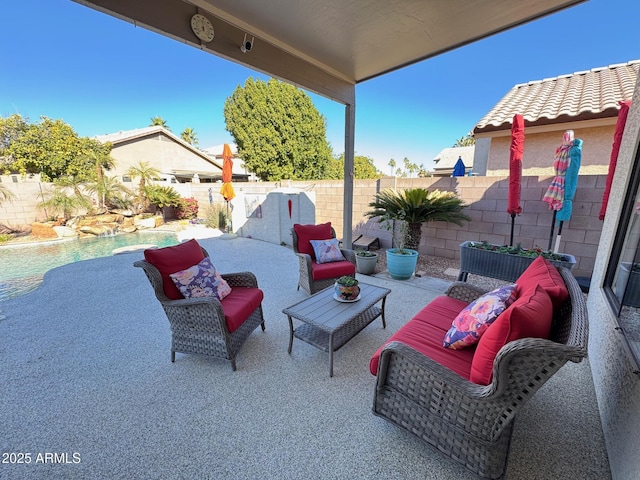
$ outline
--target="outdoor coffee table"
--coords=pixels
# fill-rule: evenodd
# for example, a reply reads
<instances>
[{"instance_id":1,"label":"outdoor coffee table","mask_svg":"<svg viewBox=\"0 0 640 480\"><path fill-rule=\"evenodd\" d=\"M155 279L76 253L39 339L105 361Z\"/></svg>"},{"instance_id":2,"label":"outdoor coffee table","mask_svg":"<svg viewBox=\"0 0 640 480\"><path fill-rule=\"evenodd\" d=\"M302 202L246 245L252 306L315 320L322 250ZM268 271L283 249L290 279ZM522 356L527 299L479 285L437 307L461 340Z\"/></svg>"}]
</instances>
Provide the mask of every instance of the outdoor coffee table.
<instances>
[{"instance_id":1,"label":"outdoor coffee table","mask_svg":"<svg viewBox=\"0 0 640 480\"><path fill-rule=\"evenodd\" d=\"M291 354L294 336L322 350L329 352L329 376L333 377L333 354L380 315L383 327L386 328L385 316L384 312L386 299L391 290L367 284L360 283L360 300L353 302L342 302L335 299L333 286L323 290L300 302L282 310L288 317L290 329L290 336L288 353ZM294 330L293 324L293 318L304 322ZM381 306L375 306L381 300Z\"/></svg>"}]
</instances>

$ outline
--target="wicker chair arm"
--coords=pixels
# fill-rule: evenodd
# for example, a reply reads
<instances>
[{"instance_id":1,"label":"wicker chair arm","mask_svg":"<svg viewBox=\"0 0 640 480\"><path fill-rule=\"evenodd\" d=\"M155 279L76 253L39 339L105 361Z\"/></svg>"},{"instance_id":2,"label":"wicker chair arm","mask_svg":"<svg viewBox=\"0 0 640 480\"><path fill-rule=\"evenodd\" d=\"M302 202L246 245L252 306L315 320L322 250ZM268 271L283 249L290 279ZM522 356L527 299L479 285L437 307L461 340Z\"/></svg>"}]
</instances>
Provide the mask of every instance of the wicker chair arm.
<instances>
[{"instance_id":1,"label":"wicker chair arm","mask_svg":"<svg viewBox=\"0 0 640 480\"><path fill-rule=\"evenodd\" d=\"M227 273L221 274L222 278L232 287L247 287L258 288L258 282L256 277L253 273L249 272L234 272L232 273Z\"/></svg>"},{"instance_id":2,"label":"wicker chair arm","mask_svg":"<svg viewBox=\"0 0 640 480\"><path fill-rule=\"evenodd\" d=\"M355 266L356 262L356 259L354 250L348 249L341 249L341 251L346 260L354 264Z\"/></svg>"},{"instance_id":3,"label":"wicker chair arm","mask_svg":"<svg viewBox=\"0 0 640 480\"><path fill-rule=\"evenodd\" d=\"M484 294L488 292L488 290L469 284L465 282L453 282L444 294L450 297L470 303L478 298Z\"/></svg>"}]
</instances>

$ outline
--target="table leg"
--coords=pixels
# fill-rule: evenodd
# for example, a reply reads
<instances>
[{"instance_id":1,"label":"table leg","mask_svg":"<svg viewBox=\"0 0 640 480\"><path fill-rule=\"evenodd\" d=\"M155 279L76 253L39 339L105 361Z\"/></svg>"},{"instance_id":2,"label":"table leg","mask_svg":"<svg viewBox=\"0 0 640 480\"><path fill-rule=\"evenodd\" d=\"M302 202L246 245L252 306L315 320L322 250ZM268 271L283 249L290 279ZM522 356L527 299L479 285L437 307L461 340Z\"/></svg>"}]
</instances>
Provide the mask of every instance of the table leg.
<instances>
[{"instance_id":1,"label":"table leg","mask_svg":"<svg viewBox=\"0 0 640 480\"><path fill-rule=\"evenodd\" d=\"M386 296L382 298L382 311L381 318L382 320L383 328L387 328L386 327L385 310Z\"/></svg>"},{"instance_id":2,"label":"table leg","mask_svg":"<svg viewBox=\"0 0 640 480\"><path fill-rule=\"evenodd\" d=\"M334 351L333 347L334 339L333 333L332 332L329 336L329 342L328 346L329 350L329 374L331 378L333 375L333 357Z\"/></svg>"},{"instance_id":3,"label":"table leg","mask_svg":"<svg viewBox=\"0 0 640 480\"><path fill-rule=\"evenodd\" d=\"M294 335L294 331L293 324L291 316L288 315L288 318L290 330L290 335L289 342L288 353L291 354L293 342Z\"/></svg>"}]
</instances>

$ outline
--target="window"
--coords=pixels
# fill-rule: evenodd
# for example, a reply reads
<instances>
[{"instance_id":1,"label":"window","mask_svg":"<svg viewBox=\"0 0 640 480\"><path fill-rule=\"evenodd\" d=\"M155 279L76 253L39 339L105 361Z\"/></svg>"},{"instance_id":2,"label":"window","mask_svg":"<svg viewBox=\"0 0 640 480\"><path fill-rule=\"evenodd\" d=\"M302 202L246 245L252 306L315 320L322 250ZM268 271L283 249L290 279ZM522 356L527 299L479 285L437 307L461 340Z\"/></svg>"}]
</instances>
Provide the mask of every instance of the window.
<instances>
[{"instance_id":1,"label":"window","mask_svg":"<svg viewBox=\"0 0 640 480\"><path fill-rule=\"evenodd\" d=\"M613 309L617 314L619 329L624 336L630 351L636 363L637 373L640 374L640 196L639 192L640 178L640 153L636 153L628 189L621 212L619 228L614 239L612 253L604 280L605 292Z\"/></svg>"},{"instance_id":2,"label":"window","mask_svg":"<svg viewBox=\"0 0 640 480\"><path fill-rule=\"evenodd\" d=\"M128 175L123 175L122 177L122 181L125 182L129 182L130 184L131 180L131 177Z\"/></svg>"}]
</instances>

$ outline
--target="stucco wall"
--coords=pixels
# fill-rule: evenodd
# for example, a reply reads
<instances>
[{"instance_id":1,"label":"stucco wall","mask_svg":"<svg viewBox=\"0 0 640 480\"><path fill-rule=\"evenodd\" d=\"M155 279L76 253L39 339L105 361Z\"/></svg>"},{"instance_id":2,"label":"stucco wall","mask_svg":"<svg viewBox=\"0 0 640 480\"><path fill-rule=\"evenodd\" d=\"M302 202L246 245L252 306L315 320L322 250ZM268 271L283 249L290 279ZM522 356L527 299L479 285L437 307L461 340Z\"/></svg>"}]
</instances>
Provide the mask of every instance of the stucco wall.
<instances>
[{"instance_id":1,"label":"stucco wall","mask_svg":"<svg viewBox=\"0 0 640 480\"><path fill-rule=\"evenodd\" d=\"M589 355L605 439L613 478L621 480L637 479L640 471L640 456L637 449L640 444L640 377L633 371L637 368L631 358L624 339L617 327L616 316L608 302L603 289L599 287L603 281L618 225L622 205L632 171L633 163L640 141L640 103L636 102L631 107L620 152L596 260L587 304L588 308L590 330ZM636 86L634 98L640 98L640 88Z\"/></svg>"},{"instance_id":2,"label":"stucco wall","mask_svg":"<svg viewBox=\"0 0 640 480\"><path fill-rule=\"evenodd\" d=\"M610 125L593 126L586 128L571 128L574 132L574 137L583 140L580 175L588 175L607 174L616 119L613 118ZM523 159L523 175L554 175L553 164L556 148L561 144L563 134L568 128L561 127L558 131L543 131L539 128L525 131L525 135ZM490 139L490 148L477 151L474 158L480 164L482 155L488 155L486 175L504 176L509 174L509 162L511 137L503 132L503 136L496 136ZM482 138L483 142L488 139Z\"/></svg>"}]
</instances>

